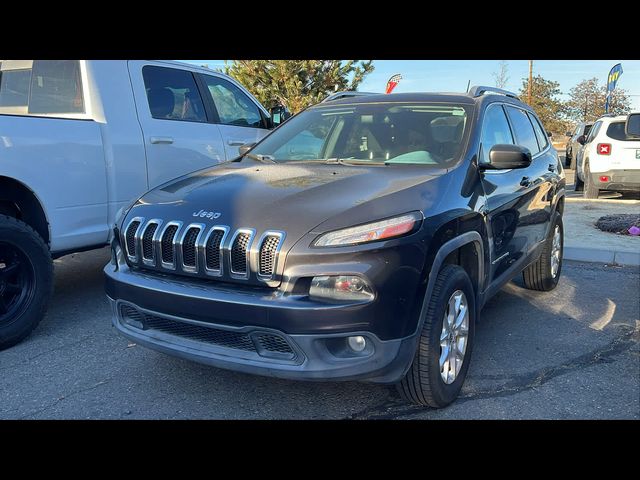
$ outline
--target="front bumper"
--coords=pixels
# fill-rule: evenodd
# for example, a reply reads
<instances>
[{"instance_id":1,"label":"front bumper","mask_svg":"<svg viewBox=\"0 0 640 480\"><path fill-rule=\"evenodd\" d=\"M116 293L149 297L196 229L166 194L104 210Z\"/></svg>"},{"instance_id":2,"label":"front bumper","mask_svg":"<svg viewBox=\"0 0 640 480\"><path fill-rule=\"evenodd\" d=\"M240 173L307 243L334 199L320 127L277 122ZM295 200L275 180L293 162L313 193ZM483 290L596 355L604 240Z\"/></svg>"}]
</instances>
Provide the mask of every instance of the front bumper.
<instances>
[{"instance_id":1,"label":"front bumper","mask_svg":"<svg viewBox=\"0 0 640 480\"><path fill-rule=\"evenodd\" d=\"M281 294L278 290L201 282L133 270L121 263L117 269L110 263L105 268L106 290L112 306L113 324L120 334L137 343L168 354L222 368L262 375L301 380L367 380L383 383L399 381L409 367L414 353L416 336L383 340L371 330L365 320L370 309L376 307L370 303L341 305L319 303ZM360 354L346 348L346 337L355 335L365 336L367 347ZM138 320L131 322L131 314Z\"/></svg>"},{"instance_id":2,"label":"front bumper","mask_svg":"<svg viewBox=\"0 0 640 480\"><path fill-rule=\"evenodd\" d=\"M640 169L636 169L632 170L611 170L603 172L592 173L591 175L594 185L597 185L599 189L604 190L627 191L640 191ZM608 181L602 182L600 177L604 177L608 177Z\"/></svg>"}]
</instances>

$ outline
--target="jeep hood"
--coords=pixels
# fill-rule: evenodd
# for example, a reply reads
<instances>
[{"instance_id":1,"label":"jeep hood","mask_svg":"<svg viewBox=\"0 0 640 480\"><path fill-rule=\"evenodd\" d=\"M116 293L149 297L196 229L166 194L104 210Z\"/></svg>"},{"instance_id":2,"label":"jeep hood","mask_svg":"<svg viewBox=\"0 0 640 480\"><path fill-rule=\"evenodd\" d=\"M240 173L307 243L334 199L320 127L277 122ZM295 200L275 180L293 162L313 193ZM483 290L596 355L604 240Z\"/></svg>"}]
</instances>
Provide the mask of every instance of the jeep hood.
<instances>
[{"instance_id":1,"label":"jeep hood","mask_svg":"<svg viewBox=\"0 0 640 480\"><path fill-rule=\"evenodd\" d=\"M420 166L407 165L397 166L356 166L317 164L309 162L285 164L266 164L246 159L241 162L231 162L190 174L156 188L139 199L127 215L128 220L134 216L202 223L211 226L218 224L230 226L232 230L243 227L256 229L258 235L267 230L281 230L287 233L284 247L289 247L299 238L329 219L332 226L345 227L415 210L425 205L425 192L415 187L431 180L446 171ZM431 199L441 196L432 191Z\"/></svg>"}]
</instances>

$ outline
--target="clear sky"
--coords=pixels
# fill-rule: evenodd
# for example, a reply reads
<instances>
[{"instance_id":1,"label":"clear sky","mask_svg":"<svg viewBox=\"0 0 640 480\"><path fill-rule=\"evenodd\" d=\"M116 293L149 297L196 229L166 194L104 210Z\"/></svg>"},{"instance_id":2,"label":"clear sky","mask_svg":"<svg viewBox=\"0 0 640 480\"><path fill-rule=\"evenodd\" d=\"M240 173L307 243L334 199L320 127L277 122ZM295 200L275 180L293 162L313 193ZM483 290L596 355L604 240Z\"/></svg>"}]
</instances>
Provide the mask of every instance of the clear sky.
<instances>
[{"instance_id":1,"label":"clear sky","mask_svg":"<svg viewBox=\"0 0 640 480\"><path fill-rule=\"evenodd\" d=\"M383 92L387 81L392 74L401 73L403 78L393 92L432 91L465 91L469 80L472 85L494 85L493 73L499 70L499 60L374 60L375 70L367 76L358 89L362 91ZM618 82L617 88L625 89L630 96L632 109L640 112L640 61L636 60L534 60L533 69L534 75L540 74L547 79L559 82L562 94L559 98L566 100L570 89L582 80L597 77L601 84L605 84L610 68L617 63L622 63L623 73ZM528 60L507 60L509 80L506 88L517 92L522 84L522 80L528 76ZM221 68L224 64L223 60L189 60L190 63L208 64L210 68Z\"/></svg>"}]
</instances>

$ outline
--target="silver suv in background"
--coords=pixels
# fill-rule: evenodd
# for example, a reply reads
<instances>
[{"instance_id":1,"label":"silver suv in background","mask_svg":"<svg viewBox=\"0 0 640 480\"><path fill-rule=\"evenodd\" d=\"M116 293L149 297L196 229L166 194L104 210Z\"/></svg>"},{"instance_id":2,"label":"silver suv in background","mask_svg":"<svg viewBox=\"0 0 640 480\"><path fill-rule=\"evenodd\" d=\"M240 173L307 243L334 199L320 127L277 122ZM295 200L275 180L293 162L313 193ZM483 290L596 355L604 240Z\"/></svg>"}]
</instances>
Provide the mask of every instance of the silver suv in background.
<instances>
[{"instance_id":1,"label":"silver suv in background","mask_svg":"<svg viewBox=\"0 0 640 480\"><path fill-rule=\"evenodd\" d=\"M578 140L582 136L585 140L589 133L594 123L587 123L583 122L578 124L573 132L567 132L566 135L570 137L566 145L565 160L565 166L571 169L576 169L576 161L577 155L582 145Z\"/></svg>"}]
</instances>

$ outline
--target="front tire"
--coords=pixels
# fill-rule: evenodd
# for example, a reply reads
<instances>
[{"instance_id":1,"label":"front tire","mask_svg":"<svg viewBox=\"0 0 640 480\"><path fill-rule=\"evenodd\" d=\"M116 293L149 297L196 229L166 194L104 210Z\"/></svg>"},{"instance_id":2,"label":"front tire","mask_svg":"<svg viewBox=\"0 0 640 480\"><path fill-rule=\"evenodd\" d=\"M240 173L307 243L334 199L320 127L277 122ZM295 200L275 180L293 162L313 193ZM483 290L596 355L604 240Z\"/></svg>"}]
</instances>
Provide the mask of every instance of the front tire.
<instances>
[{"instance_id":1,"label":"front tire","mask_svg":"<svg viewBox=\"0 0 640 480\"><path fill-rule=\"evenodd\" d=\"M12 217L0 214L0 351L18 343L27 337L44 317L52 291L53 279L53 264L48 247L38 233L25 223Z\"/></svg>"},{"instance_id":2,"label":"front tire","mask_svg":"<svg viewBox=\"0 0 640 480\"><path fill-rule=\"evenodd\" d=\"M455 265L446 265L438 274L433 292L428 304L427 311L413 361L406 375L397 385L398 393L407 401L415 404L437 408L445 407L456 399L464 382L469 366L472 351L476 320L475 293L469 277L462 267Z\"/></svg>"},{"instance_id":3,"label":"front tire","mask_svg":"<svg viewBox=\"0 0 640 480\"><path fill-rule=\"evenodd\" d=\"M591 175L589 164L587 161L584 168L584 188L583 197L587 199L597 199L599 195L600 190L594 182Z\"/></svg>"},{"instance_id":4,"label":"front tire","mask_svg":"<svg viewBox=\"0 0 640 480\"><path fill-rule=\"evenodd\" d=\"M562 215L556 214L555 220L551 228L550 234L545 241L542 253L536 261L524 269L523 276L525 287L530 290L547 291L553 290L557 285L561 274L563 253L563 245L564 239Z\"/></svg>"}]
</instances>

